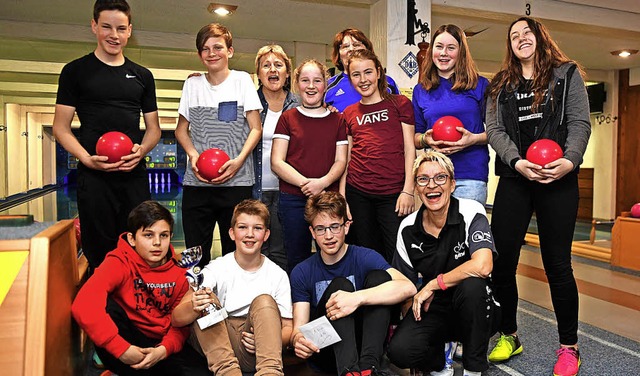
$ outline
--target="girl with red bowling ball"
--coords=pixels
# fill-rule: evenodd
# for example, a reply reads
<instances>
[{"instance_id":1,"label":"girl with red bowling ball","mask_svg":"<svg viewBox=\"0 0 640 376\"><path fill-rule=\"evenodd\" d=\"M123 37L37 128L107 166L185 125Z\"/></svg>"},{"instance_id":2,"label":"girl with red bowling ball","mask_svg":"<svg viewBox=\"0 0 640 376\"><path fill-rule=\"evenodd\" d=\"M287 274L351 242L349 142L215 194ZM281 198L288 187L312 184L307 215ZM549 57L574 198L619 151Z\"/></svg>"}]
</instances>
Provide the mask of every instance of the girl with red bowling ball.
<instances>
[{"instance_id":1,"label":"girl with red bowling ball","mask_svg":"<svg viewBox=\"0 0 640 376\"><path fill-rule=\"evenodd\" d=\"M387 90L387 82L384 70L378 58L372 51L362 49L353 52L346 63L345 68L352 85L361 96L360 101L347 107L343 113L349 142L348 165L346 172L341 181L341 191L347 200L353 221L358 225L353 228L359 245L376 250L390 263L395 251L398 229L402 218L414 211L414 182L412 176L412 166L416 156L413 138L415 133L413 112L410 100L404 96L390 94Z\"/></svg>"},{"instance_id":2,"label":"girl with red bowling ball","mask_svg":"<svg viewBox=\"0 0 640 376\"><path fill-rule=\"evenodd\" d=\"M464 32L458 26L449 24L440 26L433 34L426 58L421 67L421 79L414 89L412 98L415 116L415 147L422 148L429 147L450 157L455 167L456 188L453 195L458 198L470 198L485 204L487 195L487 190L489 154L484 124L485 96L488 80L480 75L472 59ZM438 121L447 122L456 119L463 124L457 127L458 140L437 137Z\"/></svg>"},{"instance_id":3,"label":"girl with red bowling ball","mask_svg":"<svg viewBox=\"0 0 640 376\"><path fill-rule=\"evenodd\" d=\"M516 318L518 299L516 272L521 247L533 212L535 212L540 240L540 251L549 283L552 301L558 325L559 345L553 373L558 376L575 375L579 372L580 358L577 342L578 318L578 292L571 265L571 248L578 207L578 171L591 133L588 99L583 79L583 72L577 63L566 56L552 39L544 25L530 17L522 17L510 24L506 37L507 52L500 71L493 77L488 94L486 121L489 142L497 154L495 171L500 178L495 197L491 223L496 247L499 255L494 264L493 274L496 296L502 307L501 336L488 358L494 362L504 361L524 350L518 336ZM541 166L526 160L526 151L538 139L551 139L561 146L563 153L561 158Z\"/></svg>"},{"instance_id":4,"label":"girl with red bowling ball","mask_svg":"<svg viewBox=\"0 0 640 376\"><path fill-rule=\"evenodd\" d=\"M212 23L201 28L196 37L196 45L200 59L207 71L204 75L192 76L185 81L178 111L179 117L175 133L176 138L187 154L190 162L186 169L183 182L182 221L186 247L203 246L203 257L198 265L206 266L211 258L210 250L212 245L214 228L217 223L220 230L222 254L230 253L236 248L228 233L235 204L252 196L252 187L255 181L252 152L260 140L262 128L260 118L262 107L249 73L229 69L229 59L233 57L232 35L226 27L220 24ZM201 153L212 148L222 149L230 158L218 170L219 176L208 180L199 173L197 162Z\"/></svg>"},{"instance_id":5,"label":"girl with red bowling ball","mask_svg":"<svg viewBox=\"0 0 640 376\"><path fill-rule=\"evenodd\" d=\"M304 211L307 198L327 190L338 191L340 178L345 170L346 164L348 142L341 114L329 111L324 105L323 100L327 85L327 75L326 66L314 59L303 61L294 72L294 89L300 97L301 105L285 112L280 116L274 132L271 156L271 168L279 178L280 199L278 213L282 225L287 266L289 272L299 263L311 255L312 237L304 217Z\"/></svg>"}]
</instances>

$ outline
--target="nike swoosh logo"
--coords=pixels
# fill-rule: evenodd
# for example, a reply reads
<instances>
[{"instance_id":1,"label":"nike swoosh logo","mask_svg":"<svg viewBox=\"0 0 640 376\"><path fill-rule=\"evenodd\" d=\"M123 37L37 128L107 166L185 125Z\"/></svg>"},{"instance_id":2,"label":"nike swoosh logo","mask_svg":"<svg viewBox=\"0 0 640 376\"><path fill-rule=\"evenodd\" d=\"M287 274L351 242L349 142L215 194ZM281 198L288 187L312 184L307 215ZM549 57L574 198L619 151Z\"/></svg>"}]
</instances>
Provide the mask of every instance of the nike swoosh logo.
<instances>
[{"instance_id":1,"label":"nike swoosh logo","mask_svg":"<svg viewBox=\"0 0 640 376\"><path fill-rule=\"evenodd\" d=\"M134 75L125 74L125 77L128 79L137 77Z\"/></svg>"}]
</instances>

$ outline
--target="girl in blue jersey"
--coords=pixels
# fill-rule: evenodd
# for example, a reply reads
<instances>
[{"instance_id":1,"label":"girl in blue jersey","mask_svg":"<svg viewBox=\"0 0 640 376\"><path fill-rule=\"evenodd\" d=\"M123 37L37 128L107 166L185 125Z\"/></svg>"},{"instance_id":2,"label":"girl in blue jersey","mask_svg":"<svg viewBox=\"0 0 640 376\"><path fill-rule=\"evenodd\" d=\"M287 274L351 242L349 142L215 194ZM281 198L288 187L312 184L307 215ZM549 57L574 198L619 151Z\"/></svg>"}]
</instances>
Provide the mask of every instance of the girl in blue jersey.
<instances>
[{"instance_id":1,"label":"girl in blue jersey","mask_svg":"<svg viewBox=\"0 0 640 376\"><path fill-rule=\"evenodd\" d=\"M413 103L416 123L415 146L421 148L429 147L450 157L455 167L456 188L453 195L459 198L470 198L485 204L487 193L488 167L489 157L486 134L484 125L485 91L488 85L488 80L480 76L470 54L466 38L462 29L457 26L448 24L440 27L434 32L428 52L430 59L426 59L421 69L422 79L413 91ZM457 117L465 127L457 127L463 137L457 142L435 141L432 136L432 126L440 118L447 115Z\"/></svg>"}]
</instances>

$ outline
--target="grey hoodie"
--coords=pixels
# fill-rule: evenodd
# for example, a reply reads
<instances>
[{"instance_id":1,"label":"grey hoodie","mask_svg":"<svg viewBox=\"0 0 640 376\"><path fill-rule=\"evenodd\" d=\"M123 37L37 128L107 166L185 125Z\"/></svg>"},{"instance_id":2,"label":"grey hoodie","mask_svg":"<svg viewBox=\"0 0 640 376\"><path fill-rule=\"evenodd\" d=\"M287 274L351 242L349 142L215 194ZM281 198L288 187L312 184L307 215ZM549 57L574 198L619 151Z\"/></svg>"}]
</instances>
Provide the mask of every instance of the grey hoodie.
<instances>
[{"instance_id":1,"label":"grey hoodie","mask_svg":"<svg viewBox=\"0 0 640 376\"><path fill-rule=\"evenodd\" d=\"M559 143L563 149L565 158L571 161L576 170L580 165L590 137L591 129L587 92L581 75L572 68L576 65L567 63L553 70L553 78L549 85L549 93L555 93L548 96L545 104L537 138L549 138ZM517 117L517 105L515 95L515 87L508 91L503 88L498 94L497 98L498 104L494 105L495 99L487 97L486 124L486 130L489 144L497 152L496 167L496 174L500 176L516 176L520 174L514 169L515 162L524 157L526 150L521 150L519 139L519 127ZM551 105L550 101L554 101L556 105Z\"/></svg>"}]
</instances>

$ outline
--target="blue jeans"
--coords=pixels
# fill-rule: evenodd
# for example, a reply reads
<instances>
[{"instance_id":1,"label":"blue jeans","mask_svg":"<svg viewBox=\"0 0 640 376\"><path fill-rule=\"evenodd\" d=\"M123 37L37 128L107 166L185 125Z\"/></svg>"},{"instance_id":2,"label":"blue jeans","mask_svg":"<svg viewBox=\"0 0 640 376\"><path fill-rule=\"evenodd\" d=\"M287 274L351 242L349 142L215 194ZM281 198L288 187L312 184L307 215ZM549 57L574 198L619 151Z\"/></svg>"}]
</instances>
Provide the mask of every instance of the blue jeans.
<instances>
[{"instance_id":1,"label":"blue jeans","mask_svg":"<svg viewBox=\"0 0 640 376\"><path fill-rule=\"evenodd\" d=\"M465 198L475 200L484 205L486 204L487 194L487 182L477 180L465 179L456 180L456 187L453 196L457 198Z\"/></svg>"},{"instance_id":2,"label":"blue jeans","mask_svg":"<svg viewBox=\"0 0 640 376\"><path fill-rule=\"evenodd\" d=\"M280 192L280 201L278 210L278 214L282 228L284 243L284 247L287 258L287 270L289 274L297 264L309 257L311 254L312 236L309 229L309 225L304 218L304 211L307 200L307 196L301 196Z\"/></svg>"}]
</instances>

